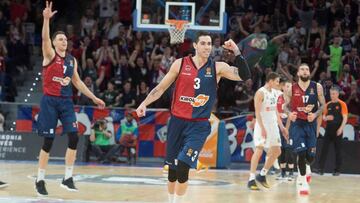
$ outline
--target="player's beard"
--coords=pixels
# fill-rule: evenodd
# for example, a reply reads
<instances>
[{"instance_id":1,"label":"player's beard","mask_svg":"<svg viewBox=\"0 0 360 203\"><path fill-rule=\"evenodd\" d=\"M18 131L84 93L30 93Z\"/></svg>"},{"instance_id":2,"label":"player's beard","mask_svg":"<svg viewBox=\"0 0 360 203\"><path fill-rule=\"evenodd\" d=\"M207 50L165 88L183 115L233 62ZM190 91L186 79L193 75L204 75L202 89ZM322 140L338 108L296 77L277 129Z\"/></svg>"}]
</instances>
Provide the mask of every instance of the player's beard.
<instances>
[{"instance_id":1,"label":"player's beard","mask_svg":"<svg viewBox=\"0 0 360 203\"><path fill-rule=\"evenodd\" d=\"M306 82L310 79L310 76L300 76L301 81Z\"/></svg>"}]
</instances>

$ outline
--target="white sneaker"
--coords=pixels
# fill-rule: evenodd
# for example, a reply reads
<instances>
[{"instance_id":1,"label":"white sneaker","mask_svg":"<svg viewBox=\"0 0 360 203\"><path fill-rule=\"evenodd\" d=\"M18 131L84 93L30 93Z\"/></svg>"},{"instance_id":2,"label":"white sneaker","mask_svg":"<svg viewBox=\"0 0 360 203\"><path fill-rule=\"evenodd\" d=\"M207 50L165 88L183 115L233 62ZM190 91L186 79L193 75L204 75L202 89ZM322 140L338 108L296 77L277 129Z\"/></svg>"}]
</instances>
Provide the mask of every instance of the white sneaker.
<instances>
[{"instance_id":1,"label":"white sneaker","mask_svg":"<svg viewBox=\"0 0 360 203\"><path fill-rule=\"evenodd\" d=\"M307 184L306 176L298 176L297 181L297 188L300 195L309 195L309 190L310 188L308 182Z\"/></svg>"}]
</instances>

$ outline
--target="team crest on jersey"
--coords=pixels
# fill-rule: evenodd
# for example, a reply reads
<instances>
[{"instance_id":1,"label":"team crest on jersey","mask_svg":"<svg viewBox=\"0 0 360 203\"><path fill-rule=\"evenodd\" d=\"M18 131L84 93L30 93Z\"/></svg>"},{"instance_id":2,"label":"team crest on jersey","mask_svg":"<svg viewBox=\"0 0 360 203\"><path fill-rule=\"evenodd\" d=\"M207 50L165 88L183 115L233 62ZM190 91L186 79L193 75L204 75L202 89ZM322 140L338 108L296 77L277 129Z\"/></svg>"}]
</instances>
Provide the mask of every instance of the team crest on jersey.
<instances>
[{"instance_id":1,"label":"team crest on jersey","mask_svg":"<svg viewBox=\"0 0 360 203\"><path fill-rule=\"evenodd\" d=\"M312 87L310 90L310 94L312 95L316 94L314 92L314 89Z\"/></svg>"},{"instance_id":2,"label":"team crest on jersey","mask_svg":"<svg viewBox=\"0 0 360 203\"><path fill-rule=\"evenodd\" d=\"M188 71L188 73L191 69L192 68L188 65L185 66L185 71Z\"/></svg>"},{"instance_id":3,"label":"team crest on jersey","mask_svg":"<svg viewBox=\"0 0 360 203\"><path fill-rule=\"evenodd\" d=\"M212 67L207 67L206 69L206 73L205 77L212 77L211 68Z\"/></svg>"},{"instance_id":4,"label":"team crest on jersey","mask_svg":"<svg viewBox=\"0 0 360 203\"><path fill-rule=\"evenodd\" d=\"M196 97L180 96L180 102L190 103L193 107L199 107L203 106L208 102L209 98L209 96L208 95L200 94Z\"/></svg>"}]
</instances>

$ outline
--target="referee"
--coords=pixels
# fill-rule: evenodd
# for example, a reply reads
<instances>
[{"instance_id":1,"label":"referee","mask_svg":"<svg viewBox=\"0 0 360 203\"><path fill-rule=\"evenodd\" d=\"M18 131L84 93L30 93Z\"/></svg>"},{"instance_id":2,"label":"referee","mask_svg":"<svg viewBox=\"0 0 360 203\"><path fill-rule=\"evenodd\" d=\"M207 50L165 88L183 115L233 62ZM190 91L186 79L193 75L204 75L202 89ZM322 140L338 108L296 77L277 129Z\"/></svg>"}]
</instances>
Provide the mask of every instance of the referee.
<instances>
[{"instance_id":1,"label":"referee","mask_svg":"<svg viewBox=\"0 0 360 203\"><path fill-rule=\"evenodd\" d=\"M330 94L331 100L326 105L324 111L323 120L327 123L325 131L324 139L322 148L321 153L319 167L319 174L322 175L324 174L324 167L326 159L328 153L329 145L332 143L334 143L336 159L335 170L333 174L335 176L340 175L341 163L342 163L341 150L341 146L343 131L344 127L347 122L348 114L347 106L345 102L339 99L339 91L340 91L338 87L332 87L330 90Z\"/></svg>"}]
</instances>

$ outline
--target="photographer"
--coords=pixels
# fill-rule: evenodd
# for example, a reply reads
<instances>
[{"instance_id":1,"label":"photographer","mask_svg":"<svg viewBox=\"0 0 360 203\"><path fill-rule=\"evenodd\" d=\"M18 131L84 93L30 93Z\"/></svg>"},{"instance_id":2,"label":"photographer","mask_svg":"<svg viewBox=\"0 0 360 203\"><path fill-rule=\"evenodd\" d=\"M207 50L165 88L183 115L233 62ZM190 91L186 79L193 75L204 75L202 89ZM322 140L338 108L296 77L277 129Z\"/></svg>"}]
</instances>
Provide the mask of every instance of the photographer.
<instances>
[{"instance_id":1,"label":"photographer","mask_svg":"<svg viewBox=\"0 0 360 203\"><path fill-rule=\"evenodd\" d=\"M110 131L106 131L106 124L107 126L106 120L100 120L95 123L90 135L91 147L92 150L98 158L98 160L102 163L111 163L110 158L112 157L119 152L121 148L120 145L115 144L111 144L111 143L110 139L113 137Z\"/></svg>"},{"instance_id":2,"label":"photographer","mask_svg":"<svg viewBox=\"0 0 360 203\"><path fill-rule=\"evenodd\" d=\"M128 159L128 163L131 164L131 159L134 158L134 165L136 162L136 149L138 133L138 126L136 121L131 113L127 113L125 118L121 121L121 124L117 132L116 137L117 142L123 147L128 150L127 151Z\"/></svg>"}]
</instances>

